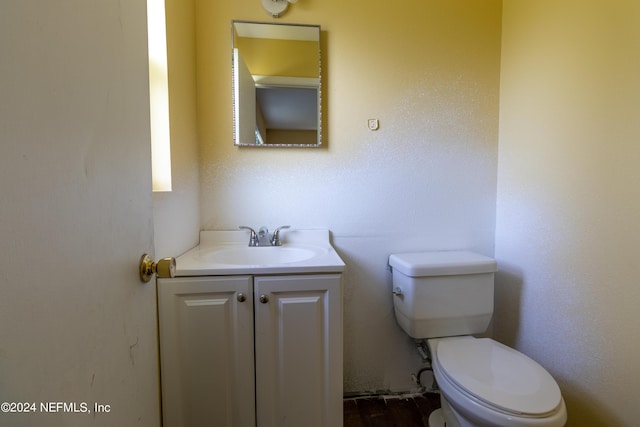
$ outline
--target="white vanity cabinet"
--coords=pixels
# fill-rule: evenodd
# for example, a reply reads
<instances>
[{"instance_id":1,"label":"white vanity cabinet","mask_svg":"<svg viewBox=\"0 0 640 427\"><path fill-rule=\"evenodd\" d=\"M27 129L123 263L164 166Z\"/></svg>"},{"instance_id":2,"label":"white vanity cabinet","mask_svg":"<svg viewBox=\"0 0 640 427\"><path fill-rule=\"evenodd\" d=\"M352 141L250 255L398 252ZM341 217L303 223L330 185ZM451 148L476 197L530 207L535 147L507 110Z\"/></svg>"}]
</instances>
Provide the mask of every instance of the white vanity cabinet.
<instances>
[{"instance_id":1,"label":"white vanity cabinet","mask_svg":"<svg viewBox=\"0 0 640 427\"><path fill-rule=\"evenodd\" d=\"M330 427L342 426L342 291L340 274L322 274L180 277L172 279L158 279L158 287L163 413L164 427L214 426L245 427L307 426Z\"/></svg>"}]
</instances>

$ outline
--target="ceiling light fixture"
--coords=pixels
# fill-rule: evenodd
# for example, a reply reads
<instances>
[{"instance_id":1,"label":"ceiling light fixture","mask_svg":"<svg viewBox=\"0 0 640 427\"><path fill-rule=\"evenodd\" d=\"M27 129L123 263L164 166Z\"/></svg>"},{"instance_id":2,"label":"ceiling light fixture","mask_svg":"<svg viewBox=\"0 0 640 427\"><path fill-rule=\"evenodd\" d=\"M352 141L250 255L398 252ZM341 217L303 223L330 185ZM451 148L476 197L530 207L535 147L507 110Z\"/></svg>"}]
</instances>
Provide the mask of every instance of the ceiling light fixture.
<instances>
[{"instance_id":1,"label":"ceiling light fixture","mask_svg":"<svg viewBox=\"0 0 640 427\"><path fill-rule=\"evenodd\" d=\"M262 0L262 4L265 10L276 19L286 12L289 3L296 3L298 0Z\"/></svg>"}]
</instances>

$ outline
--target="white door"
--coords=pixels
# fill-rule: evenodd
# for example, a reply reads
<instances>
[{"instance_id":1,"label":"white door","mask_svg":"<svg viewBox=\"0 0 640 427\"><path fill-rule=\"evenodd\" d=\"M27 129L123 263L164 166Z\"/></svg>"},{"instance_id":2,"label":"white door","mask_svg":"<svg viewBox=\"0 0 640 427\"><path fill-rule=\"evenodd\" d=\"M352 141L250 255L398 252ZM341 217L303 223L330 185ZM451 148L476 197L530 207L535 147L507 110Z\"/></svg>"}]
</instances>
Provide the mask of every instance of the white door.
<instances>
[{"instance_id":1,"label":"white door","mask_svg":"<svg viewBox=\"0 0 640 427\"><path fill-rule=\"evenodd\" d=\"M153 251L145 1L104 0L97 2L21 0L0 1L0 402L33 403L29 408L15 405L0 411L0 425L23 426L160 425L155 288L152 283L144 284L137 278L137 266L141 253ZM28 411L32 413L17 413L5 410Z\"/></svg>"},{"instance_id":2,"label":"white door","mask_svg":"<svg viewBox=\"0 0 640 427\"><path fill-rule=\"evenodd\" d=\"M323 275L259 276L254 278L255 338L256 366L256 414L259 427L291 426L340 427L343 421L342 396L342 315L340 274L325 274Z\"/></svg>"},{"instance_id":3,"label":"white door","mask_svg":"<svg viewBox=\"0 0 640 427\"><path fill-rule=\"evenodd\" d=\"M158 280L158 294L163 414L164 426L196 427L201 426L232 427L255 427L255 394L252 276L222 276L218 277L193 277Z\"/></svg>"}]
</instances>

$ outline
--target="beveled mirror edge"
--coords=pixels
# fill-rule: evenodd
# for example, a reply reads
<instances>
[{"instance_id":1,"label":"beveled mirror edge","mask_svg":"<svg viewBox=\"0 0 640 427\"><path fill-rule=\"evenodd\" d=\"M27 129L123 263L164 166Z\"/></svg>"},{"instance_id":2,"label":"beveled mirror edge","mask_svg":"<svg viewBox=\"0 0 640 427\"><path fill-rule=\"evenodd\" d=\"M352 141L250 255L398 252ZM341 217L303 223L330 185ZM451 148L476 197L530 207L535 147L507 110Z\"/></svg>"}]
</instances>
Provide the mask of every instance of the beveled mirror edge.
<instances>
[{"instance_id":1,"label":"beveled mirror edge","mask_svg":"<svg viewBox=\"0 0 640 427\"><path fill-rule=\"evenodd\" d=\"M231 23L231 85L233 124L232 129L234 146L239 147L289 148L323 148L323 89L322 47L322 35L321 26L316 24L280 23L240 20L233 19ZM236 122L236 107L235 84L234 59L235 41L235 23L288 26L293 26L317 28L318 34L318 98L317 102L318 116L317 120L318 126L317 144L253 144L238 142L238 134Z\"/></svg>"}]
</instances>

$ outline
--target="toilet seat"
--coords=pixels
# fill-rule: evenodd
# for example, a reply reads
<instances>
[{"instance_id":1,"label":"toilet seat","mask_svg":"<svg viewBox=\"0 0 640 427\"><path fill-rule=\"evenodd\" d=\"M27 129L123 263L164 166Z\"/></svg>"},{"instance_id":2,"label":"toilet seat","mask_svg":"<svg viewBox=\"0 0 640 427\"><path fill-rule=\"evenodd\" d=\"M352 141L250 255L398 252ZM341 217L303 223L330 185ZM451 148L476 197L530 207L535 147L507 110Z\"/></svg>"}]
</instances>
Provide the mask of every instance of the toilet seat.
<instances>
[{"instance_id":1,"label":"toilet seat","mask_svg":"<svg viewBox=\"0 0 640 427\"><path fill-rule=\"evenodd\" d=\"M436 349L437 362L440 368L440 374L461 392L471 396L483 405L498 411L520 417L545 417L557 410L562 401L560 390L556 382L544 368L527 356L488 338L477 339L469 336L447 338L439 340Z\"/></svg>"}]
</instances>

